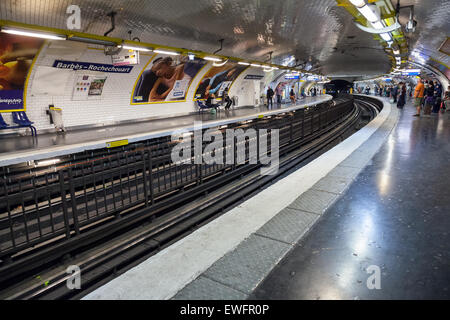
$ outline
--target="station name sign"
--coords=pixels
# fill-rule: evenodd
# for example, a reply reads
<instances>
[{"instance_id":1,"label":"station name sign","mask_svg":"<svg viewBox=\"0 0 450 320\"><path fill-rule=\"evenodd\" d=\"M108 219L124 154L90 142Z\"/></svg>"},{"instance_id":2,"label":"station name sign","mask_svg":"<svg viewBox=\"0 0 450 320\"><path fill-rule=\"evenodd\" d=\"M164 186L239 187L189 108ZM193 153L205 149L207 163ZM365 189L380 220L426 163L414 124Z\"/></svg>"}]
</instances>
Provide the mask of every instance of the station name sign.
<instances>
[{"instance_id":1,"label":"station name sign","mask_svg":"<svg viewBox=\"0 0 450 320\"><path fill-rule=\"evenodd\" d=\"M259 80L261 79L265 77L263 75L259 75L247 74L244 78L244 79L249 80Z\"/></svg>"},{"instance_id":2,"label":"station name sign","mask_svg":"<svg viewBox=\"0 0 450 320\"><path fill-rule=\"evenodd\" d=\"M66 69L78 70L93 71L103 72L116 73L130 73L133 67L134 66L116 66L109 64L104 64L84 62L71 61L61 60L55 60L53 66L53 67L57 68Z\"/></svg>"}]
</instances>

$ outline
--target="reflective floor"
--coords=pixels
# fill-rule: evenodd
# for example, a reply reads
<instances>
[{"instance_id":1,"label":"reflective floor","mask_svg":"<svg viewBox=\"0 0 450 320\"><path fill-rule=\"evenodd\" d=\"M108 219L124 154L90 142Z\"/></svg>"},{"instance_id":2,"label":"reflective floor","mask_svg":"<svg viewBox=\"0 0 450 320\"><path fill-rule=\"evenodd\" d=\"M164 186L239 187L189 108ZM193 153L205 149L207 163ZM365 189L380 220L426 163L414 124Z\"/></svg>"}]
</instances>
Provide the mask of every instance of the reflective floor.
<instances>
[{"instance_id":1,"label":"reflective floor","mask_svg":"<svg viewBox=\"0 0 450 320\"><path fill-rule=\"evenodd\" d=\"M411 116L416 112L410 102L402 112L398 124L385 144L344 195L332 206L298 245L280 263L254 292L250 299L450 299L450 293L450 130L449 114L416 118ZM380 289L368 289L367 283L376 286L376 267L380 270Z\"/></svg>"},{"instance_id":2,"label":"reflective floor","mask_svg":"<svg viewBox=\"0 0 450 320\"><path fill-rule=\"evenodd\" d=\"M191 125L196 121L201 121L205 122L210 121L220 120L257 114L261 112L292 107L292 104L283 104L279 106L275 104L269 108L266 106L256 107L250 106L227 110L222 109L216 113L212 113L209 111L203 111L197 114L152 120L138 123L133 123L78 130L69 131L65 133L55 133L39 134L36 138L29 136L0 136L0 154L7 153L17 152L22 150L39 149L55 146L64 146L81 143L108 139L112 139L129 135L142 134L167 129L174 129ZM327 96L319 96L315 97L307 97L299 101L299 104L307 104L322 99L322 100Z\"/></svg>"}]
</instances>

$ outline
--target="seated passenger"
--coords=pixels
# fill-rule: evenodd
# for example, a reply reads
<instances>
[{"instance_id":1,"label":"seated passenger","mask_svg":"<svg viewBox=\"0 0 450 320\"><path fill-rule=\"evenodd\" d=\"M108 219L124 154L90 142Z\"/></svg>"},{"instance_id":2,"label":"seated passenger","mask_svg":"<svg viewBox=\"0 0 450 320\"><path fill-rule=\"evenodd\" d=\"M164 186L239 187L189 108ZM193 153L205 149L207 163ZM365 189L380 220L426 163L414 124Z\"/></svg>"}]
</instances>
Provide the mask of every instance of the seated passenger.
<instances>
[{"instance_id":1,"label":"seated passenger","mask_svg":"<svg viewBox=\"0 0 450 320\"><path fill-rule=\"evenodd\" d=\"M216 101L215 96L212 92L210 95L209 93L207 100L205 101L205 105L210 108L216 107L217 105Z\"/></svg>"}]
</instances>

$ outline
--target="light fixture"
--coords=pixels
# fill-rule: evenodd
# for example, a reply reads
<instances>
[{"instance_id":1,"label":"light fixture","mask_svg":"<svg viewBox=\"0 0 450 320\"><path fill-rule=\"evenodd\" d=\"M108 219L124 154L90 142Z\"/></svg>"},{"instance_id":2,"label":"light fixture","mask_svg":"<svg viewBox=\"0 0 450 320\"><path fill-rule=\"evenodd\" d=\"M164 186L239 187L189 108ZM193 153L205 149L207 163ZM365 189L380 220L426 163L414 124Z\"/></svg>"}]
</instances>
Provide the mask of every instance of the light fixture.
<instances>
[{"instance_id":1,"label":"light fixture","mask_svg":"<svg viewBox=\"0 0 450 320\"><path fill-rule=\"evenodd\" d=\"M126 45L119 45L121 46L117 46L123 49L138 51L143 51L147 52L151 51L151 49L142 47L138 47Z\"/></svg>"},{"instance_id":2,"label":"light fixture","mask_svg":"<svg viewBox=\"0 0 450 320\"><path fill-rule=\"evenodd\" d=\"M400 54L400 50L396 49L398 50L393 50L393 52L395 55L399 55Z\"/></svg>"},{"instance_id":3,"label":"light fixture","mask_svg":"<svg viewBox=\"0 0 450 320\"><path fill-rule=\"evenodd\" d=\"M188 57L190 61L193 61L195 58L195 54L191 53L188 53Z\"/></svg>"},{"instance_id":4,"label":"light fixture","mask_svg":"<svg viewBox=\"0 0 450 320\"><path fill-rule=\"evenodd\" d=\"M29 31L14 29L6 28L2 27L0 32L17 35L32 37L47 39L52 40L66 40L66 36L60 35L51 34Z\"/></svg>"},{"instance_id":5,"label":"light fixture","mask_svg":"<svg viewBox=\"0 0 450 320\"><path fill-rule=\"evenodd\" d=\"M363 0L350 0L350 1L354 6L358 7L362 7L366 5L365 1Z\"/></svg>"},{"instance_id":6,"label":"light fixture","mask_svg":"<svg viewBox=\"0 0 450 320\"><path fill-rule=\"evenodd\" d=\"M202 59L210 61L220 62L223 60L218 58L207 56Z\"/></svg>"},{"instance_id":7,"label":"light fixture","mask_svg":"<svg viewBox=\"0 0 450 320\"><path fill-rule=\"evenodd\" d=\"M250 63L250 66L257 67L261 67L261 65L260 64L256 64L252 63L251 65Z\"/></svg>"},{"instance_id":8,"label":"light fixture","mask_svg":"<svg viewBox=\"0 0 450 320\"><path fill-rule=\"evenodd\" d=\"M228 59L226 59L226 60L220 63L214 62L213 61L213 66L216 67L220 67L224 65L228 62Z\"/></svg>"},{"instance_id":9,"label":"light fixture","mask_svg":"<svg viewBox=\"0 0 450 320\"><path fill-rule=\"evenodd\" d=\"M372 25L375 29L383 29L384 27L382 23L380 22L382 21L377 21L373 23L371 23Z\"/></svg>"},{"instance_id":10,"label":"light fixture","mask_svg":"<svg viewBox=\"0 0 450 320\"><path fill-rule=\"evenodd\" d=\"M69 35L67 38L67 40L75 41L93 44L107 46L114 47L118 45L115 42L103 40L95 39L91 38L81 37Z\"/></svg>"},{"instance_id":11,"label":"light fixture","mask_svg":"<svg viewBox=\"0 0 450 320\"><path fill-rule=\"evenodd\" d=\"M378 15L367 5L362 6L364 7L357 8L360 13L370 22L374 23L378 21L379 19Z\"/></svg>"},{"instance_id":12,"label":"light fixture","mask_svg":"<svg viewBox=\"0 0 450 320\"><path fill-rule=\"evenodd\" d=\"M250 65L250 63L239 61L238 64L241 65L246 65L246 66Z\"/></svg>"},{"instance_id":13,"label":"light fixture","mask_svg":"<svg viewBox=\"0 0 450 320\"><path fill-rule=\"evenodd\" d=\"M170 51L160 50L158 49L153 51L156 53L171 55L179 55L179 53L177 52Z\"/></svg>"},{"instance_id":14,"label":"light fixture","mask_svg":"<svg viewBox=\"0 0 450 320\"><path fill-rule=\"evenodd\" d=\"M388 33L384 33L380 34L381 38L386 41L390 41L392 40L390 34Z\"/></svg>"}]
</instances>

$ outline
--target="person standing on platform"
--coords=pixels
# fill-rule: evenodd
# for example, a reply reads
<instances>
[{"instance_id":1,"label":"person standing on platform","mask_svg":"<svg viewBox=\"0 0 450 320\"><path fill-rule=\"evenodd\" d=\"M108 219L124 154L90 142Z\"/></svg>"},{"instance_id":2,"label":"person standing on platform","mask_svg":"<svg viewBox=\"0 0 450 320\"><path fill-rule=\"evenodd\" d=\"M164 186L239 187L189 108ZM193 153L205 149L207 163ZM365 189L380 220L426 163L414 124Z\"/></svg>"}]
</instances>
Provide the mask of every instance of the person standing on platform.
<instances>
[{"instance_id":1,"label":"person standing on platform","mask_svg":"<svg viewBox=\"0 0 450 320\"><path fill-rule=\"evenodd\" d=\"M267 96L267 101L268 107L271 106L273 107L273 98L274 92L270 86L269 86L266 94Z\"/></svg>"},{"instance_id":2,"label":"person standing on platform","mask_svg":"<svg viewBox=\"0 0 450 320\"><path fill-rule=\"evenodd\" d=\"M434 87L434 103L432 112L435 113L439 113L439 111L442 101L442 88L440 84L436 81L435 80Z\"/></svg>"},{"instance_id":3,"label":"person standing on platform","mask_svg":"<svg viewBox=\"0 0 450 320\"><path fill-rule=\"evenodd\" d=\"M430 81L425 89L425 98L424 115L430 115L431 113L432 108L434 104L434 86L432 81Z\"/></svg>"},{"instance_id":4,"label":"person standing on platform","mask_svg":"<svg viewBox=\"0 0 450 320\"><path fill-rule=\"evenodd\" d=\"M450 107L450 86L448 86L447 90L444 95L444 99L442 108L442 112L445 112L447 108L448 110Z\"/></svg>"},{"instance_id":5,"label":"person standing on platform","mask_svg":"<svg viewBox=\"0 0 450 320\"><path fill-rule=\"evenodd\" d=\"M423 79L419 79L419 81L415 88L414 93L414 104L417 110L417 113L413 116L420 116L421 107L424 95L424 89L425 91Z\"/></svg>"},{"instance_id":6,"label":"person standing on platform","mask_svg":"<svg viewBox=\"0 0 450 320\"><path fill-rule=\"evenodd\" d=\"M392 96L394 100L393 99L393 103L397 103L398 90L398 88L399 90L398 85L395 85L392 90Z\"/></svg>"},{"instance_id":7,"label":"person standing on platform","mask_svg":"<svg viewBox=\"0 0 450 320\"><path fill-rule=\"evenodd\" d=\"M400 93L397 105L398 108L403 108L406 103L406 85L402 82L400 82Z\"/></svg>"},{"instance_id":8,"label":"person standing on platform","mask_svg":"<svg viewBox=\"0 0 450 320\"><path fill-rule=\"evenodd\" d=\"M296 103L296 99L294 90L294 86L293 85L290 91L290 95L291 103L294 104Z\"/></svg>"},{"instance_id":9,"label":"person standing on platform","mask_svg":"<svg viewBox=\"0 0 450 320\"><path fill-rule=\"evenodd\" d=\"M276 88L276 89L277 103L279 105L281 105L281 99L282 91L281 82Z\"/></svg>"}]
</instances>

